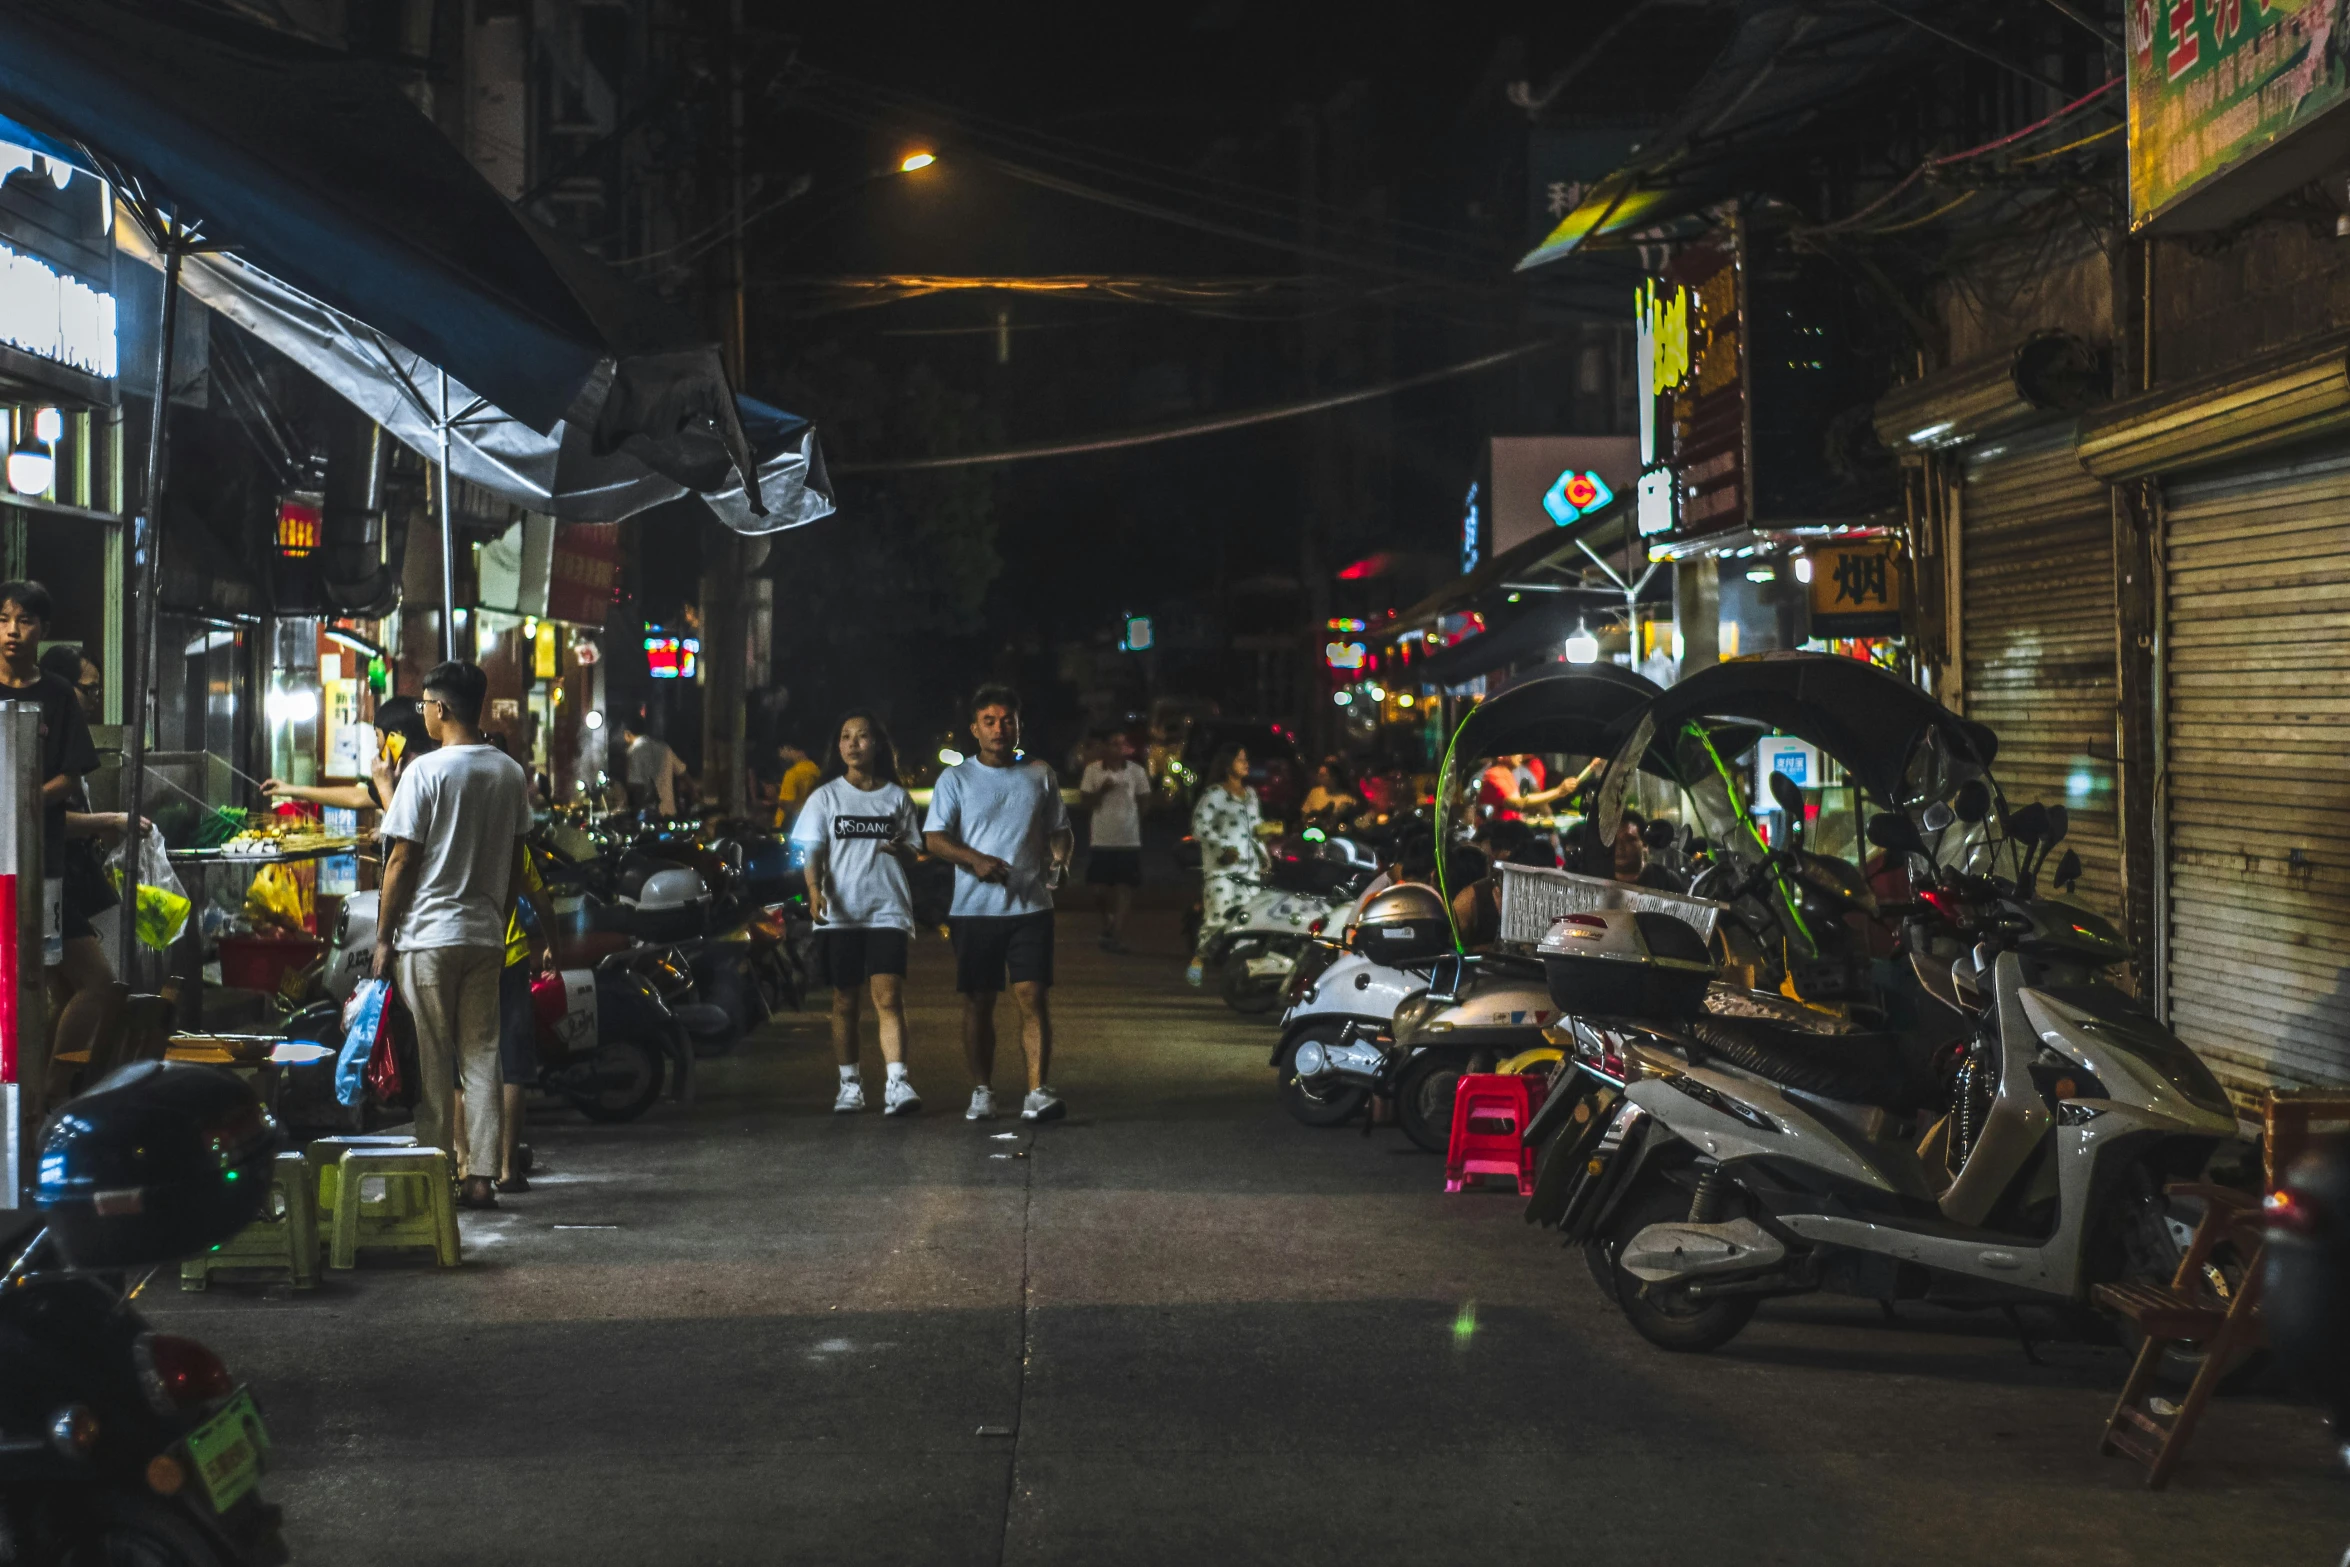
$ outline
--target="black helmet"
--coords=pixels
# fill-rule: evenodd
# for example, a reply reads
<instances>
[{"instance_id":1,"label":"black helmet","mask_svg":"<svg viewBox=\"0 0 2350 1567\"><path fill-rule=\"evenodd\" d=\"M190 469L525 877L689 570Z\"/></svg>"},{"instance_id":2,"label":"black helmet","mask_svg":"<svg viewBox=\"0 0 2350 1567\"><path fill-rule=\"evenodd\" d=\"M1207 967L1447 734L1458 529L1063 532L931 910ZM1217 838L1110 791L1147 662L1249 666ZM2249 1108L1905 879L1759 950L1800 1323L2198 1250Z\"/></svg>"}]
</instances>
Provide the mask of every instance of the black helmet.
<instances>
[{"instance_id":1,"label":"black helmet","mask_svg":"<svg viewBox=\"0 0 2350 1567\"><path fill-rule=\"evenodd\" d=\"M229 1072L205 1066L144 1062L119 1069L51 1115L39 1144L35 1202L65 1253L76 1266L102 1268L146 1266L194 1255L231 1238L257 1215L266 1197L272 1161L283 1143L279 1126L250 1087Z\"/></svg>"}]
</instances>

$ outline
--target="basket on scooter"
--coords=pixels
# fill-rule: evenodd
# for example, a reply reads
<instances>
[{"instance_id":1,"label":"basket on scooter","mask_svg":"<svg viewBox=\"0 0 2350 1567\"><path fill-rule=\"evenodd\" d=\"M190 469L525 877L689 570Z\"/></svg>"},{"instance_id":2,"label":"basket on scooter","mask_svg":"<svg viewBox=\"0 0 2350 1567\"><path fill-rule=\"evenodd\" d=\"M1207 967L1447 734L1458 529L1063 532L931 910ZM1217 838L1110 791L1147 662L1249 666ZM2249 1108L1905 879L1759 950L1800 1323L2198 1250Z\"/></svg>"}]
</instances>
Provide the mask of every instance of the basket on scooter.
<instances>
[{"instance_id":1,"label":"basket on scooter","mask_svg":"<svg viewBox=\"0 0 2350 1567\"><path fill-rule=\"evenodd\" d=\"M1707 943L1690 924L1669 914L1616 908L1560 914L1537 945L1551 998L1563 1013L1585 1016L1693 1017L1702 1009L1714 967Z\"/></svg>"}]
</instances>

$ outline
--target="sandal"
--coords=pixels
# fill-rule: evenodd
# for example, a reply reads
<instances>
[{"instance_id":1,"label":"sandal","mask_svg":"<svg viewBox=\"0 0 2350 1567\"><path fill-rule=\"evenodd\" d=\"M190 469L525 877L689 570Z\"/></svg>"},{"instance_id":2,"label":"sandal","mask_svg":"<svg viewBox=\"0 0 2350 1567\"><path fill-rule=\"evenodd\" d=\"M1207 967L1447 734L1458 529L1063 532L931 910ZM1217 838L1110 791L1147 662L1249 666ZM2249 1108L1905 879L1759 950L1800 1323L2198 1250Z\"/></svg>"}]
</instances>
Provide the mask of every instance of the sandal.
<instances>
[{"instance_id":1,"label":"sandal","mask_svg":"<svg viewBox=\"0 0 2350 1567\"><path fill-rule=\"evenodd\" d=\"M527 1178L524 1174L518 1173L510 1178L496 1180L493 1184L494 1190L499 1193L528 1193L531 1188Z\"/></svg>"},{"instance_id":2,"label":"sandal","mask_svg":"<svg viewBox=\"0 0 2350 1567\"><path fill-rule=\"evenodd\" d=\"M456 1204L461 1208L476 1210L488 1210L497 1208L493 1182L487 1178L468 1177L458 1195Z\"/></svg>"}]
</instances>

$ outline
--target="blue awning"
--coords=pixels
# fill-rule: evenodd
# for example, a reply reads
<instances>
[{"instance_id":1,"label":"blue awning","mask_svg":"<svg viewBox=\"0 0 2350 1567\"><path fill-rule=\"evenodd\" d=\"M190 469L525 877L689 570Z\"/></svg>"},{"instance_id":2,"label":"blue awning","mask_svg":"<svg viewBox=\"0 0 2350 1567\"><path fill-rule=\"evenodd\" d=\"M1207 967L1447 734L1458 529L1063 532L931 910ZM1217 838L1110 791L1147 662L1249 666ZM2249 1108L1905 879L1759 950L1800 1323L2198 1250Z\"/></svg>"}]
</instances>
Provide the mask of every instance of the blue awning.
<instances>
[{"instance_id":1,"label":"blue awning","mask_svg":"<svg viewBox=\"0 0 2350 1567\"><path fill-rule=\"evenodd\" d=\"M128 199L172 214L227 251L188 259L188 290L296 360L419 450L432 451L440 372L453 381L467 454L452 454L451 472L559 517L604 520L690 492L702 494L732 527L762 533L829 513L821 462L807 423L737 403L714 347L664 302L629 284L507 203L411 103L389 69L168 0L9 0L0 19L0 134L111 179Z\"/></svg>"}]
</instances>

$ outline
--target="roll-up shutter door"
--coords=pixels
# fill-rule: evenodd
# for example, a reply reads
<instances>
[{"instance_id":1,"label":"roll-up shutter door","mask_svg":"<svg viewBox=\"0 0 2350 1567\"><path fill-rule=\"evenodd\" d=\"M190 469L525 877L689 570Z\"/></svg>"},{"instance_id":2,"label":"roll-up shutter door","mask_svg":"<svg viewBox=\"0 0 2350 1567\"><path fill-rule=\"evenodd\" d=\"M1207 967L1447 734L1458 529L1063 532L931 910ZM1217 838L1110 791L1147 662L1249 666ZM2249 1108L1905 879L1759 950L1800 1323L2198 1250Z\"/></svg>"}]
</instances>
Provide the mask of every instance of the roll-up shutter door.
<instances>
[{"instance_id":1,"label":"roll-up shutter door","mask_svg":"<svg viewBox=\"0 0 2350 1567\"><path fill-rule=\"evenodd\" d=\"M2000 740L1993 773L2011 807L2036 801L2067 806L2070 824L2067 845L2079 854L2084 872L2070 899L2109 918L2119 919L2121 881L2114 750L2116 688L2114 563L2108 491L2077 464L2073 423L1988 442L1966 458L1961 509L1960 602L1964 713L1991 726Z\"/></svg>"},{"instance_id":2,"label":"roll-up shutter door","mask_svg":"<svg viewBox=\"0 0 2350 1567\"><path fill-rule=\"evenodd\" d=\"M2270 1086L2350 1083L2350 452L2169 486L2164 497L2167 562L2165 650L2165 826L2167 865L2165 981L2172 1024L2234 1091L2249 1097Z\"/></svg>"}]
</instances>

